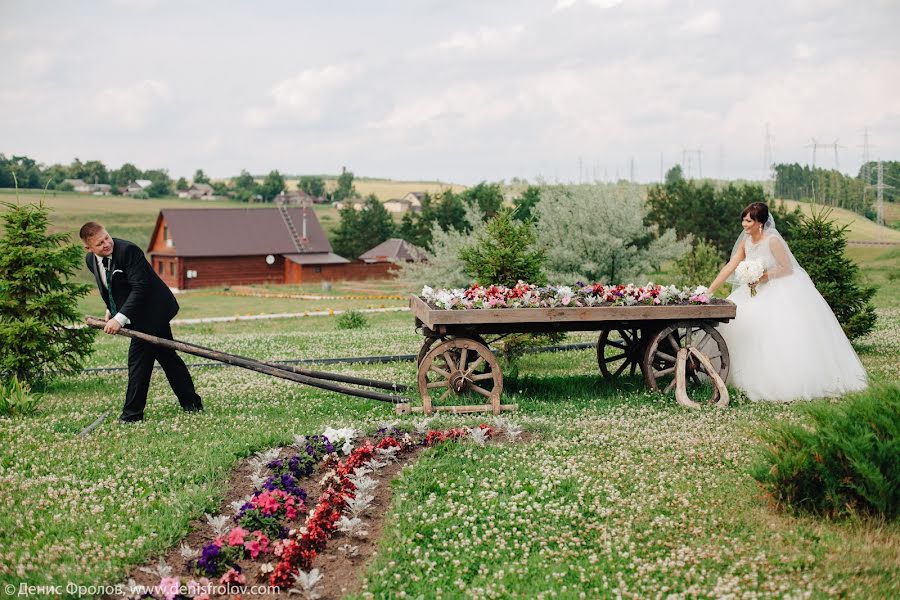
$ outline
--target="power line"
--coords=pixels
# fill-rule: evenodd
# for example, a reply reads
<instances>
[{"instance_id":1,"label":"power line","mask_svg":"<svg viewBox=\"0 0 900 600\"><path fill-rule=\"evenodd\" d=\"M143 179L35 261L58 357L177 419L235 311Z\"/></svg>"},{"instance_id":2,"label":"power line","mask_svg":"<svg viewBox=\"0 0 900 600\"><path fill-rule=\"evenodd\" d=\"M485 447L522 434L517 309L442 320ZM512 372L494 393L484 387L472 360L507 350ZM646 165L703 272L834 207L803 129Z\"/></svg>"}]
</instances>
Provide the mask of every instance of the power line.
<instances>
[{"instance_id":1,"label":"power line","mask_svg":"<svg viewBox=\"0 0 900 600\"><path fill-rule=\"evenodd\" d=\"M884 204L883 193L884 189L894 187L884 183L883 163L879 158L877 165L877 183L874 187L877 191L876 214L876 223L879 225L884 226ZM878 230L878 236L880 240L881 235L881 230Z\"/></svg>"}]
</instances>

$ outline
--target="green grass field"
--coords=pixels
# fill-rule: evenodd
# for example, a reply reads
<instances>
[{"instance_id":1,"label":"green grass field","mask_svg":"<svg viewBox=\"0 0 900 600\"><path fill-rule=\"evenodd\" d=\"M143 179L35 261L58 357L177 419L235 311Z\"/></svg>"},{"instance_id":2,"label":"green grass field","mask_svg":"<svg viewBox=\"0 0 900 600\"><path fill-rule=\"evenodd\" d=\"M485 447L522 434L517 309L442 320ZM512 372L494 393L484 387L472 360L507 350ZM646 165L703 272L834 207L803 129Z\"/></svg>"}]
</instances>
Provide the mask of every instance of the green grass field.
<instances>
[{"instance_id":1,"label":"green grass field","mask_svg":"<svg viewBox=\"0 0 900 600\"><path fill-rule=\"evenodd\" d=\"M689 412L677 406L671 396L649 395L638 378L602 381L592 351L524 356L517 379L506 381L505 400L520 404L512 418L531 432L527 442L496 446L448 445L428 450L395 481L393 501L377 558L367 567L365 590L376 598L413 597L605 597L813 597L890 598L900 594L900 524L860 519L831 521L773 511L747 473L759 444L758 433L777 420L801 420L797 405L751 404L737 392L729 409ZM207 410L198 416L182 414L162 374L154 376L145 423L124 427L108 420L83 441L75 435L104 411L119 411L126 382L124 373L90 374L58 380L47 389L38 416L0 420L0 584L121 583L127 570L178 544L194 520L218 509L230 470L241 457L332 426L350 425L372 431L381 423L397 420L390 405L325 392L233 368L196 368L193 373ZM409 313L370 314L368 329L340 331L333 316L175 326L176 338L265 360L415 352L420 341ZM856 248L850 250L863 265L865 277L883 284L876 298L879 320L876 331L855 343L873 381L896 385L900 378L900 311L891 282L900 261L895 249ZM183 316L240 312L240 299L200 292L180 296ZM414 382L415 366L409 363L328 368L391 381ZM100 334L88 367L124 366L127 340ZM481 417L439 417L434 425L476 424ZM256 301L253 309L279 311L282 304ZM580 334L573 341L594 339L592 334ZM313 294L312 286L290 290ZM100 299L86 299L86 310Z\"/></svg>"}]
</instances>

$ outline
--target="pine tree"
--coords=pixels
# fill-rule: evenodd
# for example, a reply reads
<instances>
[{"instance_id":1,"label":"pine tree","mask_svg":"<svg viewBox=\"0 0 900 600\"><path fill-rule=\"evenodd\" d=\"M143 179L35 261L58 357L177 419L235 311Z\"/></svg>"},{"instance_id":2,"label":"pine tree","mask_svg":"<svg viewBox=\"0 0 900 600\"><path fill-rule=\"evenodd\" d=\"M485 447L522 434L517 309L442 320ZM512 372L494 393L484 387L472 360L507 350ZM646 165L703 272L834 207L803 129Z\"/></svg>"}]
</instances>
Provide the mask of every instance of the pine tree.
<instances>
[{"instance_id":1,"label":"pine tree","mask_svg":"<svg viewBox=\"0 0 900 600\"><path fill-rule=\"evenodd\" d=\"M864 335L873 329L877 318L871 299L875 293L875 288L862 286L859 280L859 267L845 255L847 224L839 228L829 216L832 210L824 210L801 217L790 244L793 253L798 262L807 272L834 313L848 338L853 339Z\"/></svg>"},{"instance_id":2,"label":"pine tree","mask_svg":"<svg viewBox=\"0 0 900 600\"><path fill-rule=\"evenodd\" d=\"M483 285L500 284L514 287L519 280L534 284L542 284L547 281L542 269L546 254L537 246L537 237L533 224L529 221L524 223L516 220L512 209L503 208L488 222L484 232L475 237L474 243L459 252L459 258L463 263L466 272L474 277L478 283Z\"/></svg>"},{"instance_id":3,"label":"pine tree","mask_svg":"<svg viewBox=\"0 0 900 600\"><path fill-rule=\"evenodd\" d=\"M48 234L49 210L42 205L24 205L3 203L7 210L2 216L5 235L0 241L0 379L5 380L14 377L30 385L41 380L50 369L67 374L79 370L83 359L91 353L94 330L87 328L74 329L66 327L79 321L76 302L88 293L90 286L71 281L84 257L78 245L68 243L67 234Z\"/></svg>"}]
</instances>

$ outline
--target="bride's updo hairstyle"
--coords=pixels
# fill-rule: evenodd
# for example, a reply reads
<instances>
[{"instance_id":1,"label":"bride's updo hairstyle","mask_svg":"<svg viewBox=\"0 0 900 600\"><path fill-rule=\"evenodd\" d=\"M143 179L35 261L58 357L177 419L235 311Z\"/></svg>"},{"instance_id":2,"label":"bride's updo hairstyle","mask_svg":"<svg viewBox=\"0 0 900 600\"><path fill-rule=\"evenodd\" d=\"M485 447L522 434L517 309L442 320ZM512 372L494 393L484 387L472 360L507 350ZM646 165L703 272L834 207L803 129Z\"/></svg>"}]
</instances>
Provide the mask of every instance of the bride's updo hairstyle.
<instances>
[{"instance_id":1,"label":"bride's updo hairstyle","mask_svg":"<svg viewBox=\"0 0 900 600\"><path fill-rule=\"evenodd\" d=\"M749 205L742 211L741 216L742 219L748 215L755 221L761 224L765 224L768 220L769 216L769 210L767 204L760 202L756 202Z\"/></svg>"}]
</instances>

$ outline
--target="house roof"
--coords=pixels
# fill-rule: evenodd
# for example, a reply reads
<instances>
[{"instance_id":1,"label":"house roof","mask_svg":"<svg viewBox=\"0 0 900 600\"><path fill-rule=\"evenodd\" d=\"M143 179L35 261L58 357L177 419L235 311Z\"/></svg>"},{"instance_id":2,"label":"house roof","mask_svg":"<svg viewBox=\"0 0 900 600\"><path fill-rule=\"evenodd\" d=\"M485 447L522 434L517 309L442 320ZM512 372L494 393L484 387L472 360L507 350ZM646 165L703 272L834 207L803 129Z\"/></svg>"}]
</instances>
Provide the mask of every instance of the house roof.
<instances>
[{"instance_id":1,"label":"house roof","mask_svg":"<svg viewBox=\"0 0 900 600\"><path fill-rule=\"evenodd\" d=\"M287 254L283 256L288 260L297 264L304 265L339 264L349 263L349 260L333 253L327 253Z\"/></svg>"},{"instance_id":2,"label":"house roof","mask_svg":"<svg viewBox=\"0 0 900 600\"><path fill-rule=\"evenodd\" d=\"M248 208L228 209L200 208L196 209L161 209L151 241L155 239L164 218L177 255L197 257L212 256L237 256L298 253L278 208ZM306 223L307 244L305 253L330 253L332 249L329 241L312 209L308 209ZM290 206L287 210L298 234L302 235L303 229L302 208Z\"/></svg>"},{"instance_id":3,"label":"house roof","mask_svg":"<svg viewBox=\"0 0 900 600\"><path fill-rule=\"evenodd\" d=\"M188 189L212 194L214 191L210 184L202 183L193 183Z\"/></svg>"},{"instance_id":4,"label":"house roof","mask_svg":"<svg viewBox=\"0 0 900 600\"><path fill-rule=\"evenodd\" d=\"M362 254L358 259L368 262L386 262L391 260L410 261L417 261L425 259L427 254L424 250L404 240L397 238L391 238Z\"/></svg>"}]
</instances>

